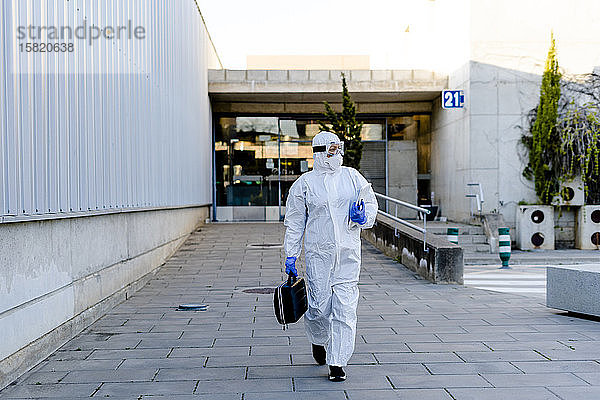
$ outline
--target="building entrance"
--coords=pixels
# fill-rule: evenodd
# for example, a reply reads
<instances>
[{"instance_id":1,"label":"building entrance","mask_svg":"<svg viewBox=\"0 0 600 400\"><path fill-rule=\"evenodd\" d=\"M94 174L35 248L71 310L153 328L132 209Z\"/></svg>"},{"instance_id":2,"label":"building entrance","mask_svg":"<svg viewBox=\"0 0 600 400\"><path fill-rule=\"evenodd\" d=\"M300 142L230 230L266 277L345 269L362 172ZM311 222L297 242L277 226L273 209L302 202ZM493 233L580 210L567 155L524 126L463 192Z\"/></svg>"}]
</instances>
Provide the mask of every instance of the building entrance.
<instances>
[{"instance_id":1,"label":"building entrance","mask_svg":"<svg viewBox=\"0 0 600 400\"><path fill-rule=\"evenodd\" d=\"M300 121L275 117L255 117L242 116L217 118L215 133L215 219L219 221L238 221L242 220L263 221L279 221L285 213L285 200L291 184L303 173L312 168L312 138L318 131L318 122L309 120Z\"/></svg>"},{"instance_id":2,"label":"building entrance","mask_svg":"<svg viewBox=\"0 0 600 400\"><path fill-rule=\"evenodd\" d=\"M221 115L214 119L214 218L218 221L280 221L285 214L285 205L289 189L294 181L303 173L312 169L313 165L311 141L319 131L318 117ZM429 199L429 184L430 132L428 115L408 115L404 116L360 117L363 126L361 134L363 149L360 171L372 184L375 191L415 204L418 198ZM417 217L412 212L400 215L405 218Z\"/></svg>"}]
</instances>

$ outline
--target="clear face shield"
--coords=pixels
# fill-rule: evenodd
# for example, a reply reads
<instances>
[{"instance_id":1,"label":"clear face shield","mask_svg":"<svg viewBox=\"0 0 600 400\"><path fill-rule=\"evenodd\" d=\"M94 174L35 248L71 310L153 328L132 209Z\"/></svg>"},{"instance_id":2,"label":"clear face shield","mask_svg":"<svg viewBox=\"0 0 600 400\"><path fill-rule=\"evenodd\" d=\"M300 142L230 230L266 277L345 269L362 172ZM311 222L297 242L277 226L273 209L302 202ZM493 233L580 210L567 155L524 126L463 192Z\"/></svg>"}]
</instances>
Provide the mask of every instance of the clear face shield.
<instances>
[{"instance_id":1,"label":"clear face shield","mask_svg":"<svg viewBox=\"0 0 600 400\"><path fill-rule=\"evenodd\" d=\"M329 158L339 154L343 155L344 153L344 143L342 142L332 142L327 145L323 145L315 146L313 147L313 151L314 153L321 152L325 152L327 157Z\"/></svg>"}]
</instances>

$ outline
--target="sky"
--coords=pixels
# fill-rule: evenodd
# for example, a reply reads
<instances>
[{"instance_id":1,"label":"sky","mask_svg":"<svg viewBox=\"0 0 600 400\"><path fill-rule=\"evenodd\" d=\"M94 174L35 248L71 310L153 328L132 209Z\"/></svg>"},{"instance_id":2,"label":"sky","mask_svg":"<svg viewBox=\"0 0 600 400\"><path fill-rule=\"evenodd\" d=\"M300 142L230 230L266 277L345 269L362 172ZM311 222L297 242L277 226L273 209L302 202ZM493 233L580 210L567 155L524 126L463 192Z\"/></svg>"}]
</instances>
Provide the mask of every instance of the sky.
<instances>
[{"instance_id":1,"label":"sky","mask_svg":"<svg viewBox=\"0 0 600 400\"><path fill-rule=\"evenodd\" d=\"M452 69L464 55L464 49L458 48L454 50L443 40L448 32L458 35L452 43L458 44L462 32L466 32L466 16L460 6L465 0L304 0L300 1L264 0L197 0L218 53L225 68L234 69L246 69L246 55L370 55L371 69L431 69L435 64L436 70Z\"/></svg>"}]
</instances>

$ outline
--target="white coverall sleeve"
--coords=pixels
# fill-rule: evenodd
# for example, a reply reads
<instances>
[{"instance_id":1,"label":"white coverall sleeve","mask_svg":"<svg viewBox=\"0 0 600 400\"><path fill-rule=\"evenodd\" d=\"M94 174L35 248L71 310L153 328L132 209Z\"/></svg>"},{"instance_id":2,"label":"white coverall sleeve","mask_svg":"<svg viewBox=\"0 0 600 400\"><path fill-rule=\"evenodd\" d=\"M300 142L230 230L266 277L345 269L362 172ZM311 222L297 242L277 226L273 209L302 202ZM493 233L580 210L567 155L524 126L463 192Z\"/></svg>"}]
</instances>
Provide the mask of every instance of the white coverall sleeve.
<instances>
[{"instance_id":1,"label":"white coverall sleeve","mask_svg":"<svg viewBox=\"0 0 600 400\"><path fill-rule=\"evenodd\" d=\"M302 239L304 234L307 214L305 195L302 183L303 178L299 178L294 182L289 191L286 203L286 213L284 221L286 228L284 243L284 250L287 257L299 257L302 249Z\"/></svg>"},{"instance_id":2,"label":"white coverall sleeve","mask_svg":"<svg viewBox=\"0 0 600 400\"><path fill-rule=\"evenodd\" d=\"M363 177L361 173L355 170L355 176L358 183L358 187L362 188L369 184L368 189L364 195L365 212L367 219L366 223L359 226L363 229L368 229L372 228L375 222L378 210L378 203L375 196L374 192L368 181Z\"/></svg>"}]
</instances>

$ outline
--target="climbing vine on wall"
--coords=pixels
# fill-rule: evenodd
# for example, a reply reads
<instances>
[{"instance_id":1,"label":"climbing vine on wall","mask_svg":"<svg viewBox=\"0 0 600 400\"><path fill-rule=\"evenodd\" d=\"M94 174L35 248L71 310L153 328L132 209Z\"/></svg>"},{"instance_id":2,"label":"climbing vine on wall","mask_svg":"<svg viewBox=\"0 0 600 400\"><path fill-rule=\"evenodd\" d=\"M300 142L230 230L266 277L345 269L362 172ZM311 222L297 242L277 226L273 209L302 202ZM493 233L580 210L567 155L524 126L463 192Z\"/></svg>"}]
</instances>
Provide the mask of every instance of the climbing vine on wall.
<instances>
[{"instance_id":1,"label":"climbing vine on wall","mask_svg":"<svg viewBox=\"0 0 600 400\"><path fill-rule=\"evenodd\" d=\"M597 103L588 103L579 107L573 103L559 119L557 127L561 135L562 175L565 179L572 179L580 175L584 185L586 204L600 204L600 117Z\"/></svg>"},{"instance_id":2,"label":"climbing vine on wall","mask_svg":"<svg viewBox=\"0 0 600 400\"><path fill-rule=\"evenodd\" d=\"M530 130L523 135L522 141L529 152L529 161L523 173L527 178L534 180L537 195L541 203L548 204L558 195L561 183L580 176L584 184L586 204L600 204L600 76L597 71L591 74L564 76L559 72L556 57L555 43L552 37L540 93L540 103L530 114Z\"/></svg>"}]
</instances>

